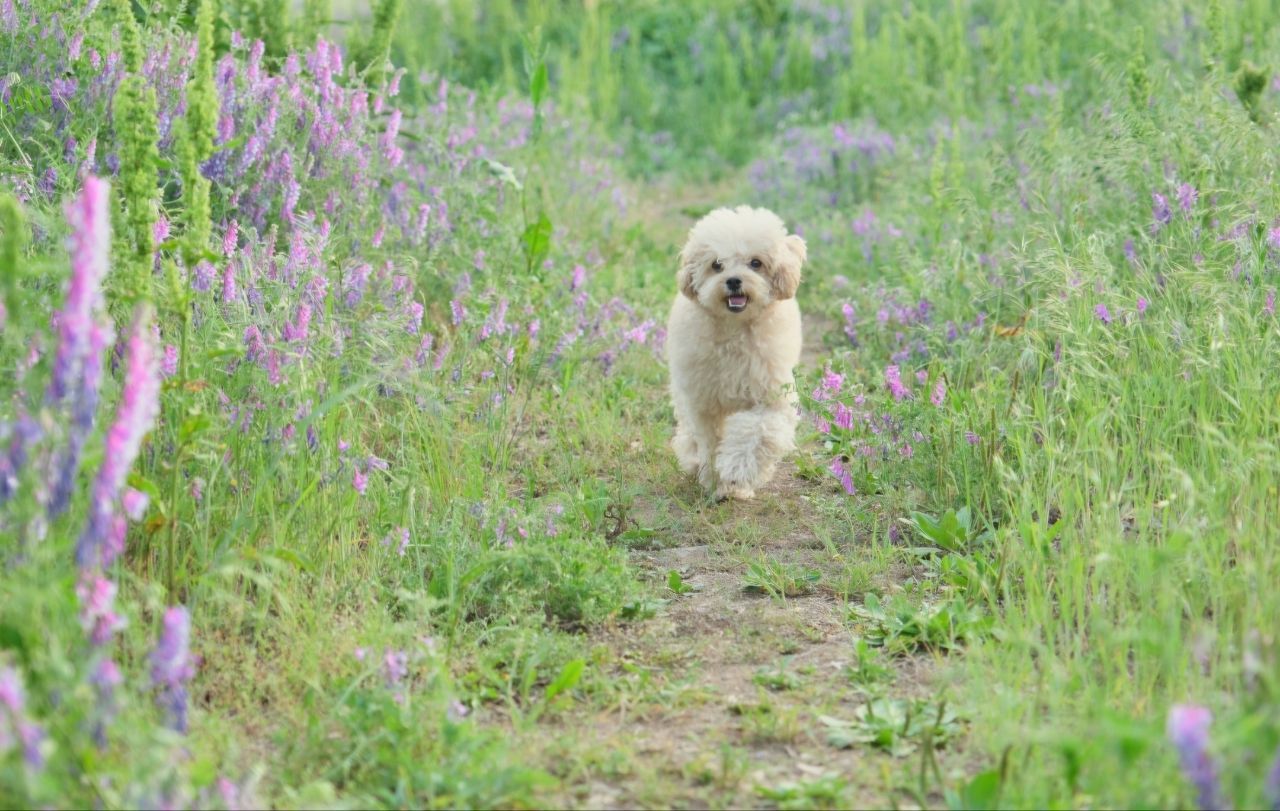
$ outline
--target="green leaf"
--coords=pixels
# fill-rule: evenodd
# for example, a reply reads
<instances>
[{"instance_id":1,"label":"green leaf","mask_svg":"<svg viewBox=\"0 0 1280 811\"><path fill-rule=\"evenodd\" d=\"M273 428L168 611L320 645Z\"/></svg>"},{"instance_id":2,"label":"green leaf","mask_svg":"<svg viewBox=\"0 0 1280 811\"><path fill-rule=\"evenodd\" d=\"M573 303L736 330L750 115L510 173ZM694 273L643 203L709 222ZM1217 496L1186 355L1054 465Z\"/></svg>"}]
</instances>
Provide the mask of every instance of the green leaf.
<instances>
[{"instance_id":1,"label":"green leaf","mask_svg":"<svg viewBox=\"0 0 1280 811\"><path fill-rule=\"evenodd\" d=\"M696 592L696 588L685 583L679 572L675 570L671 570L668 575L667 580L668 588L673 592L680 595Z\"/></svg>"},{"instance_id":2,"label":"green leaf","mask_svg":"<svg viewBox=\"0 0 1280 811\"><path fill-rule=\"evenodd\" d=\"M565 664L557 678L546 687L546 701L550 702L558 695L573 688L580 680L585 669L585 661L581 659L575 659Z\"/></svg>"},{"instance_id":3,"label":"green leaf","mask_svg":"<svg viewBox=\"0 0 1280 811\"><path fill-rule=\"evenodd\" d=\"M532 74L530 80L530 96L535 108L540 107L546 95L549 85L549 80L547 68L545 62L539 62Z\"/></svg>"},{"instance_id":4,"label":"green leaf","mask_svg":"<svg viewBox=\"0 0 1280 811\"><path fill-rule=\"evenodd\" d=\"M950 807L966 811L980 809L988 809L997 807L1001 788L1001 778L998 771L992 770L981 773L968 782L961 790L958 796L950 798L948 803Z\"/></svg>"},{"instance_id":5,"label":"green leaf","mask_svg":"<svg viewBox=\"0 0 1280 811\"><path fill-rule=\"evenodd\" d=\"M523 189L522 184L511 167L495 160L484 158L484 163L491 173L503 182L513 187L518 191Z\"/></svg>"},{"instance_id":6,"label":"green leaf","mask_svg":"<svg viewBox=\"0 0 1280 811\"><path fill-rule=\"evenodd\" d=\"M552 224L545 212L541 212L535 222L529 224L524 230L521 239L525 252L528 270L531 274L536 267L540 266L549 251L552 232Z\"/></svg>"}]
</instances>

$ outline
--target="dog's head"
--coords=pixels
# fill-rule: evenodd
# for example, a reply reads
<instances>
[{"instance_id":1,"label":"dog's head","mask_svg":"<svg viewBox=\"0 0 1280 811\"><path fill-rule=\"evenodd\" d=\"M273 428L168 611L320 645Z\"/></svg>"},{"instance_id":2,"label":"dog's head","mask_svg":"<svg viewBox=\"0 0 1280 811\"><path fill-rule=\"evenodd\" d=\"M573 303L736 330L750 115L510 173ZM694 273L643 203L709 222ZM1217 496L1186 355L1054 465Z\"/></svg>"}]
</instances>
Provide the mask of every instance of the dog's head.
<instances>
[{"instance_id":1,"label":"dog's head","mask_svg":"<svg viewBox=\"0 0 1280 811\"><path fill-rule=\"evenodd\" d=\"M729 318L751 318L769 307L773 302L794 297L800 282L802 265L806 258L806 244L800 236L788 234L781 219L766 209L741 206L733 209L720 208L706 215L691 229L688 239L680 254L677 278L680 291L715 316Z\"/></svg>"}]
</instances>

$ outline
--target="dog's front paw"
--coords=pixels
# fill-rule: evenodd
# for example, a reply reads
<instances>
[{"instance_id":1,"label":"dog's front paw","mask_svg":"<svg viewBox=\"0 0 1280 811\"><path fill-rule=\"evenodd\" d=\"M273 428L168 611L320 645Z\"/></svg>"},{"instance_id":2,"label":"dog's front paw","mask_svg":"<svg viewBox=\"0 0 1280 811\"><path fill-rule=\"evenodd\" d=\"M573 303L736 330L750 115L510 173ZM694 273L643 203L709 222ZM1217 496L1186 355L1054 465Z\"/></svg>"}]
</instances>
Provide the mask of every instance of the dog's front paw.
<instances>
[{"instance_id":1,"label":"dog's front paw","mask_svg":"<svg viewBox=\"0 0 1280 811\"><path fill-rule=\"evenodd\" d=\"M709 462L703 462L698 466L697 473L697 478L700 485L707 491L715 490L717 486L717 475L713 464Z\"/></svg>"},{"instance_id":2,"label":"dog's front paw","mask_svg":"<svg viewBox=\"0 0 1280 811\"><path fill-rule=\"evenodd\" d=\"M754 489L750 486L743 483L725 480L722 480L715 491L715 498L718 502L730 499L744 500L748 500L754 497Z\"/></svg>"}]
</instances>

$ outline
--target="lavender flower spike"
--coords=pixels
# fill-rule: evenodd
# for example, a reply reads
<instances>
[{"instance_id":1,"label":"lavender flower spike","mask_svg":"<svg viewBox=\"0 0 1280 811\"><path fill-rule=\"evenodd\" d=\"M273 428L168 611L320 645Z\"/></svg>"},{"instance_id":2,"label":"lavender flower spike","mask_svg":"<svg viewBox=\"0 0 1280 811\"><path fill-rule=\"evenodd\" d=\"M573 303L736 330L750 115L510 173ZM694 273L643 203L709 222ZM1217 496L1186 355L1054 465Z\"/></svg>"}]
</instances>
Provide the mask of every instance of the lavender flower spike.
<instances>
[{"instance_id":1,"label":"lavender flower spike","mask_svg":"<svg viewBox=\"0 0 1280 811\"><path fill-rule=\"evenodd\" d=\"M1206 811L1227 808L1220 795L1217 768L1208 752L1209 730L1212 720L1212 714L1208 708L1196 705L1175 705L1170 710L1167 723L1167 736L1178 752L1182 769L1187 778L1196 788L1198 806Z\"/></svg>"},{"instance_id":2,"label":"lavender flower spike","mask_svg":"<svg viewBox=\"0 0 1280 811\"><path fill-rule=\"evenodd\" d=\"M76 380L89 349L89 331L92 325L93 310L103 307L101 284L107 272L110 237L109 183L91 176L86 178L80 196L67 205L65 212L72 229L69 244L72 261L72 272L66 299L58 320L60 339L47 398L51 402L59 402L66 396L72 381Z\"/></svg>"},{"instance_id":3,"label":"lavender flower spike","mask_svg":"<svg viewBox=\"0 0 1280 811\"><path fill-rule=\"evenodd\" d=\"M151 657L152 666L151 675L153 684L161 691L158 700L161 706L169 712L172 726L176 731L185 733L187 729L187 699L186 684L194 674L189 647L190 637L190 616L186 608L179 605L166 610L160 637Z\"/></svg>"},{"instance_id":4,"label":"lavender flower spike","mask_svg":"<svg viewBox=\"0 0 1280 811\"><path fill-rule=\"evenodd\" d=\"M159 411L159 395L160 381L156 349L150 328L151 314L149 305L141 305L136 313L126 352L126 365L123 397L114 422L107 435L104 458L93 486L90 519L77 544L77 563L82 567L109 564L122 550L121 524L116 513L116 504L128 473L139 452L143 438L151 430Z\"/></svg>"}]
</instances>

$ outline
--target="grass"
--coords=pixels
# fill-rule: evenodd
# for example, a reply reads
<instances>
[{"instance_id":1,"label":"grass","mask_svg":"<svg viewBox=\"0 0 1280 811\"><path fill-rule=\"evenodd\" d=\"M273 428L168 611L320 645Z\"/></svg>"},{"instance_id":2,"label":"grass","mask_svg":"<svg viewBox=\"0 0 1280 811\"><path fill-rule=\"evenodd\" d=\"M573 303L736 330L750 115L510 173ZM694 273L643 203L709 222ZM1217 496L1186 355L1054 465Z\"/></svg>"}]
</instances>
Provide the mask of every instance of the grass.
<instances>
[{"instance_id":1,"label":"grass","mask_svg":"<svg viewBox=\"0 0 1280 811\"><path fill-rule=\"evenodd\" d=\"M0 232L5 268L0 394L0 598L0 802L16 806L658 806L1187 807L1197 795L1165 726L1175 705L1208 706L1221 794L1240 807L1276 803L1266 778L1280 748L1275 526L1279 467L1277 109L1275 3L1102 4L721 2L376 3L377 34L358 8L221 1L210 32L221 126L210 156L212 242L196 245L177 102L200 68L185 58L200 16L183 4L103 3L82 19L29 3L0 36L8 100L0 112ZM807 239L802 446L775 483L750 504L712 504L673 465L661 346L675 250L696 216L740 200L771 207ZM95 505L94 478L120 451L106 435L135 384L128 360L104 345L102 385L64 401L51 396L72 263L64 207L92 173L113 179L116 241L95 320L176 356L124 486L146 496L117 561L78 566L73 552ZM133 24L160 115L122 114L112 100ZM161 160L154 184L124 182L137 157L120 146L151 127ZM166 607L189 609L191 657L160 637ZM96 578L118 589L105 605L86 596ZM149 235L155 251L139 260L120 247ZM118 515L136 498L118 486L105 500ZM376 61L383 33L401 88ZM170 233L133 230L154 209ZM66 510L49 506L60 481L72 485ZM342 71L317 35L344 43Z\"/></svg>"}]
</instances>

